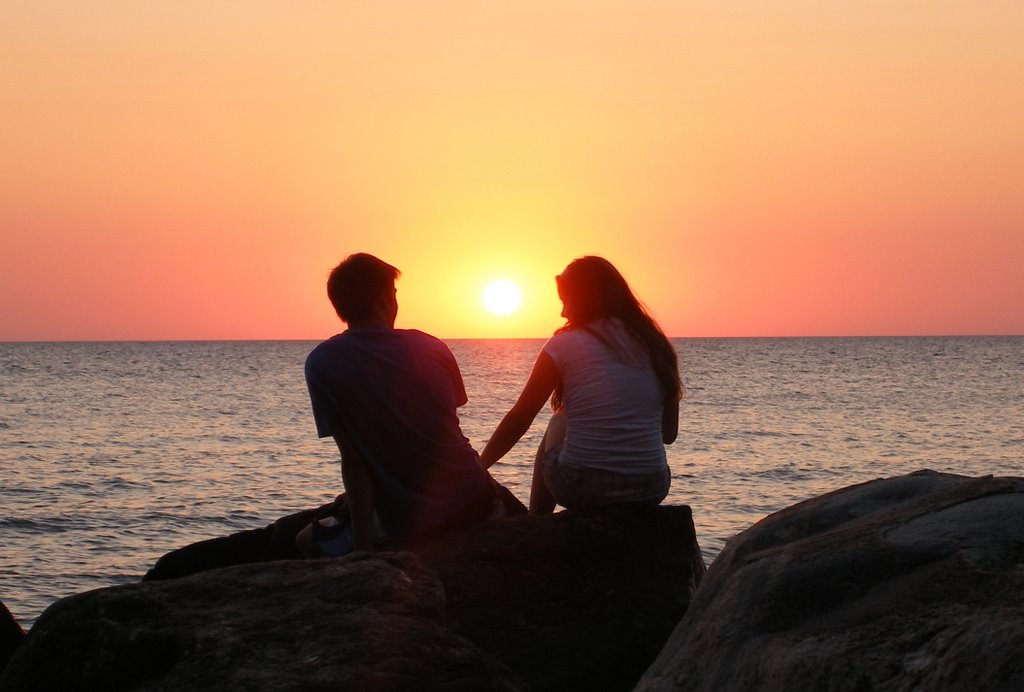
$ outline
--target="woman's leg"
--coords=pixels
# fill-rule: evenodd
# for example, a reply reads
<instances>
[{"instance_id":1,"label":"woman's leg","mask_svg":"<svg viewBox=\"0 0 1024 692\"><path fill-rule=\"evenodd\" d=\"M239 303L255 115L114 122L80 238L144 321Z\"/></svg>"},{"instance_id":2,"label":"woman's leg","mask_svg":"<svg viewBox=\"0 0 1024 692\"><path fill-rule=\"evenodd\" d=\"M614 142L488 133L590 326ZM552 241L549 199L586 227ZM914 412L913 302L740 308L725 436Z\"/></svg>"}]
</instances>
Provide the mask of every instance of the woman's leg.
<instances>
[{"instance_id":1,"label":"woman's leg","mask_svg":"<svg viewBox=\"0 0 1024 692\"><path fill-rule=\"evenodd\" d=\"M534 465L529 504L529 511L530 515L551 514L554 510L557 501L544 480L543 467L543 460L548 450L561 445L564 441L566 428L564 414L557 412L552 415L545 433L537 452Z\"/></svg>"}]
</instances>

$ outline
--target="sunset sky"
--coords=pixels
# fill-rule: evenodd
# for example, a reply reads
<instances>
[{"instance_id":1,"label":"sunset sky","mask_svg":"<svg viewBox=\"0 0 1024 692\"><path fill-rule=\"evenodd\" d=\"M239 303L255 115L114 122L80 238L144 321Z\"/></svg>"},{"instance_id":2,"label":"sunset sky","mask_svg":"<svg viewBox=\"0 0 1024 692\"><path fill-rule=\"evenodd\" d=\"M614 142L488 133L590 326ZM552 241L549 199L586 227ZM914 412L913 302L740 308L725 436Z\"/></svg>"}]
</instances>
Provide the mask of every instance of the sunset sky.
<instances>
[{"instance_id":1,"label":"sunset sky","mask_svg":"<svg viewBox=\"0 0 1024 692\"><path fill-rule=\"evenodd\" d=\"M341 330L323 291L328 270L349 252L368 251L401 268L399 326L420 328L445 338L545 336L561 323L553 278L575 256L598 253L615 262L671 336L1024 334L1024 2L1004 0L629 0L248 2L61 2L8 0L0 12L0 340L319 339ZM506 315L490 314L480 300L486 284L500 278L520 286L522 307Z\"/></svg>"}]
</instances>

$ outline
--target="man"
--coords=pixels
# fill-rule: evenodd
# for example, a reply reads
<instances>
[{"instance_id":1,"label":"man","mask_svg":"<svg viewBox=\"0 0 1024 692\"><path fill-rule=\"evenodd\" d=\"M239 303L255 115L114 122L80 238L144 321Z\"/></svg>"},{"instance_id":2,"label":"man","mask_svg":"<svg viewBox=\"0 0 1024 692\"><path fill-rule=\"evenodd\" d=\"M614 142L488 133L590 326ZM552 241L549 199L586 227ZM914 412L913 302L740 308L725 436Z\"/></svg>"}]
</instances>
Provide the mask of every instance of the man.
<instances>
[{"instance_id":1,"label":"man","mask_svg":"<svg viewBox=\"0 0 1024 692\"><path fill-rule=\"evenodd\" d=\"M341 555L350 550L372 550L376 540L413 538L452 527L481 521L491 516L499 505L496 486L460 428L456 409L468 401L461 375L453 355L441 341L420 331L394 329L398 308L395 284L400 270L371 255L362 253L349 256L331 272L327 285L329 298L347 330L318 345L309 355L304 368L319 437L333 436L340 452L348 518L320 520L301 531L296 542L306 555Z\"/></svg>"}]
</instances>

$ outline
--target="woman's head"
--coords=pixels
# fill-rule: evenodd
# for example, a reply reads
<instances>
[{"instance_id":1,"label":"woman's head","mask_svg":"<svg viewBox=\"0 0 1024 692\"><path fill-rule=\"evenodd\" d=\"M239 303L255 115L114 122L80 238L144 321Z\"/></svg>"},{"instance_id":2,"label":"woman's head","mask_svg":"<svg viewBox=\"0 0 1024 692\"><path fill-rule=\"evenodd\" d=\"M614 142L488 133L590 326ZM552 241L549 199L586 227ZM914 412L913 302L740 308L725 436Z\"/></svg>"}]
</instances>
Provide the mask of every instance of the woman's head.
<instances>
[{"instance_id":1,"label":"woman's head","mask_svg":"<svg viewBox=\"0 0 1024 692\"><path fill-rule=\"evenodd\" d=\"M571 326L580 326L596 319L612 317L625 318L637 312L641 312L642 308L623 277L608 260L596 256L585 256L572 261L556 279L559 296L563 304L563 315Z\"/></svg>"},{"instance_id":2,"label":"woman's head","mask_svg":"<svg viewBox=\"0 0 1024 692\"><path fill-rule=\"evenodd\" d=\"M676 352L656 322L633 293L625 279L608 260L595 256L585 256L572 261L556 279L559 296L563 304L562 314L568 322L562 330L581 329L594 320L605 318L616 318L621 321L627 332L646 348L666 397L677 399L682 395L683 389L679 374Z\"/></svg>"}]
</instances>

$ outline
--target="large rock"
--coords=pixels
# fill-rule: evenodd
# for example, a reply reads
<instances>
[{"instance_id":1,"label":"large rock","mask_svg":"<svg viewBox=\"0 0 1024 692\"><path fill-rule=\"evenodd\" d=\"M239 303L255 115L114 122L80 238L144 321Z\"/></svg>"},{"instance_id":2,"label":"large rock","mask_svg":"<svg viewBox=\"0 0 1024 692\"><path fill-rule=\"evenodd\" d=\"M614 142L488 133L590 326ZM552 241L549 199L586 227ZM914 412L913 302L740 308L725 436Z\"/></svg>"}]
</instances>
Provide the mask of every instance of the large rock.
<instances>
[{"instance_id":1,"label":"large rock","mask_svg":"<svg viewBox=\"0 0 1024 692\"><path fill-rule=\"evenodd\" d=\"M13 653L22 645L25 635L20 625L4 604L0 601L0 672L1 674Z\"/></svg>"},{"instance_id":2,"label":"large rock","mask_svg":"<svg viewBox=\"0 0 1024 692\"><path fill-rule=\"evenodd\" d=\"M195 574L100 590L58 601L40 617L0 681L1 689L258 689L262 690L359 689L630 689L657 654L685 610L704 569L688 506L638 509L613 508L599 512L566 512L546 517L517 517L488 523L408 548L414 552L358 554L332 560L264 562L202 571L201 557L220 565L215 542L191 546L161 561L166 568ZM247 533L226 539L234 560L249 564L268 547L255 533Z\"/></svg>"},{"instance_id":3,"label":"large rock","mask_svg":"<svg viewBox=\"0 0 1024 692\"><path fill-rule=\"evenodd\" d=\"M733 539L709 570L699 592L662 653L641 680L638 690L964 690L1024 690L1024 485L1024 478L969 478L931 472L919 473L857 485L788 508L768 517Z\"/></svg>"},{"instance_id":4,"label":"large rock","mask_svg":"<svg viewBox=\"0 0 1024 692\"><path fill-rule=\"evenodd\" d=\"M198 690L483 689L523 689L522 683L504 666L443 626L445 599L442 583L410 554L361 554L337 560L280 562L227 568L176 580L101 589L63 599L42 614L0 681L2 690Z\"/></svg>"},{"instance_id":5,"label":"large rock","mask_svg":"<svg viewBox=\"0 0 1024 692\"><path fill-rule=\"evenodd\" d=\"M565 512L548 517L524 517L490 524L415 548L422 561L440 577L448 597L448 620L453 629L510 666L534 689L630 690L659 652L686 609L705 571L688 506L666 506L584 512Z\"/></svg>"}]
</instances>

